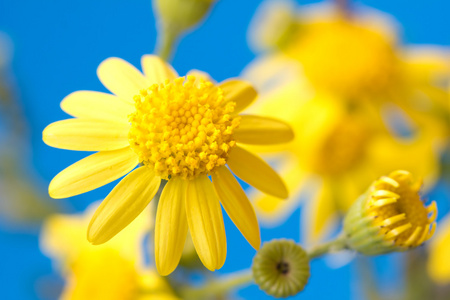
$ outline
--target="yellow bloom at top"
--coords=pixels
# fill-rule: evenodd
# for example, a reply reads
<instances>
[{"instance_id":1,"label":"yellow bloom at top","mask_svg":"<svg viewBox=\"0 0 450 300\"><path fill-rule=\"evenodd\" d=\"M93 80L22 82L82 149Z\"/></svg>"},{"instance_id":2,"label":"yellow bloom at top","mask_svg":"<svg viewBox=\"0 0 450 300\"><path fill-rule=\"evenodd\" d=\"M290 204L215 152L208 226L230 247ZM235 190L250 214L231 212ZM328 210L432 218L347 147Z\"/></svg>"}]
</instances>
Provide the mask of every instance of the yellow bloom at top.
<instances>
[{"instance_id":1,"label":"yellow bloom at top","mask_svg":"<svg viewBox=\"0 0 450 300\"><path fill-rule=\"evenodd\" d=\"M172 68L156 56L147 55L142 58L143 75L131 65L119 58L110 58L101 63L97 72L101 81L114 95L82 90L71 94L61 102L62 109L76 118L60 121L50 125L43 131L43 140L50 146L72 150L99 151L65 169L52 180L49 187L49 194L55 198L69 197L95 189L127 174L105 199L92 218L88 230L88 240L94 244L101 244L109 240L132 221L147 206L158 190L162 179L169 180L161 195L156 215L155 236L155 254L157 270L164 275L171 273L178 264L189 227L197 252L204 265L210 270L218 269L224 264L226 253L226 239L220 203L244 236L254 248L258 249L260 245L259 227L253 208L239 184L225 164L240 178L264 192L282 198L287 198L287 189L278 175L263 160L247 151L241 144L269 144L287 142L293 137L290 127L284 123L270 118L238 114L254 100L257 92L247 83L233 78L217 85L202 74L179 77Z\"/></svg>"},{"instance_id":2,"label":"yellow bloom at top","mask_svg":"<svg viewBox=\"0 0 450 300\"><path fill-rule=\"evenodd\" d=\"M374 95L385 93L391 88L398 84L399 61L396 55L392 41L382 34L366 26L336 18L329 20L310 22L297 32L298 37L292 37L292 43L288 44L283 51L288 55L301 63L305 75L317 89L325 90L350 100L369 94Z\"/></svg>"}]
</instances>

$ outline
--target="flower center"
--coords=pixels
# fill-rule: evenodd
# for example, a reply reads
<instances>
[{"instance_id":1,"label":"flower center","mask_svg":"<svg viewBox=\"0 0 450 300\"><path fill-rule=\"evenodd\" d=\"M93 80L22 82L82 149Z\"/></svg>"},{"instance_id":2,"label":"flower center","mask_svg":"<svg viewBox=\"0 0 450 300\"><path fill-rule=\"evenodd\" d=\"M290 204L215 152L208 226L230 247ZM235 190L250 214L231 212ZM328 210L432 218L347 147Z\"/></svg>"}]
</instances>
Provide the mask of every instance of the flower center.
<instances>
[{"instance_id":1,"label":"flower center","mask_svg":"<svg viewBox=\"0 0 450 300\"><path fill-rule=\"evenodd\" d=\"M371 198L368 202L369 215L373 216L375 220L375 224L381 227L386 240L393 240L396 246L407 247L412 247L420 245L427 240L434 234L437 212L436 203L433 201L429 206L425 207L419 195L419 190L421 185L421 181L414 182L410 173L406 171L396 171L391 173L388 177L382 177L374 183L370 190Z\"/></svg>"},{"instance_id":2,"label":"flower center","mask_svg":"<svg viewBox=\"0 0 450 300\"><path fill-rule=\"evenodd\" d=\"M360 160L364 153L369 135L368 128L355 118L345 117L323 133L319 132L316 137L317 147L311 147L312 154L305 156L310 158L308 162L314 172L325 175L336 175L346 171L353 166Z\"/></svg>"},{"instance_id":3,"label":"flower center","mask_svg":"<svg viewBox=\"0 0 450 300\"><path fill-rule=\"evenodd\" d=\"M225 165L229 151L236 143L232 136L234 129L239 125L240 117L231 116L235 106L235 102L225 100L223 91L212 83L189 75L186 79L182 77L159 85L155 84L134 97L136 110L130 117L131 127L129 134L129 140L131 147L138 155L141 163L154 169L156 174L167 180L170 176L180 176L184 179L192 179L201 174L209 173L218 167Z\"/></svg>"},{"instance_id":4,"label":"flower center","mask_svg":"<svg viewBox=\"0 0 450 300\"><path fill-rule=\"evenodd\" d=\"M81 254L72 266L72 275L68 281L62 297L64 299L82 300L87 299L112 299L110 300L135 299L139 286L138 275L133 262L125 260L116 250L104 248L97 251L87 251Z\"/></svg>"},{"instance_id":5,"label":"flower center","mask_svg":"<svg viewBox=\"0 0 450 300\"><path fill-rule=\"evenodd\" d=\"M316 88L324 89L337 94L350 100L371 94L385 92L390 87L397 72L397 59L390 41L379 33L346 21L339 20L329 22L313 23L299 31L299 38L285 49L286 53L301 62L305 74Z\"/></svg>"}]
</instances>

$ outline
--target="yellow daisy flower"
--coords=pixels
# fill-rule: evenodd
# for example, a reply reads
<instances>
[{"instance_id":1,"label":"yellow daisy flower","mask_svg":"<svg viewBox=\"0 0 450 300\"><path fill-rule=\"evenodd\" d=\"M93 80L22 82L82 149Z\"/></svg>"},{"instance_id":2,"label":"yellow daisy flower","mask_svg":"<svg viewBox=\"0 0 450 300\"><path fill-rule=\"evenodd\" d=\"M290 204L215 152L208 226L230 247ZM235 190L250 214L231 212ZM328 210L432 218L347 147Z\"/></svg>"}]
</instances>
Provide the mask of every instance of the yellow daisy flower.
<instances>
[{"instance_id":1,"label":"yellow daisy flower","mask_svg":"<svg viewBox=\"0 0 450 300\"><path fill-rule=\"evenodd\" d=\"M130 223L149 203L156 193L163 178L168 181L162 192L158 205L155 230L155 251L156 265L160 274L166 275L172 272L178 264L189 227L195 248L204 265L210 270L218 269L224 264L226 253L226 239L220 203L244 236L254 248L258 249L260 245L259 227L252 207L241 187L226 165L240 178L264 192L285 199L288 194L283 182L267 163L244 148L239 144L270 144L286 142L294 138L290 127L283 122L272 119L250 115L237 115L254 100L257 95L251 84L233 78L216 85L201 74L179 77L172 68L156 56L146 55L142 58L143 75L130 64L118 58L110 58L101 63L97 71L99 79L114 95L88 91L78 91L67 96L61 103L62 110L77 118L60 121L49 125L43 132L43 141L51 146L70 150L99 151L65 169L52 180L49 187L49 194L55 198L69 197L95 189L127 174L103 201L91 220L88 230L88 240L94 244L101 244L107 241Z\"/></svg>"},{"instance_id":2,"label":"yellow daisy flower","mask_svg":"<svg viewBox=\"0 0 450 300\"><path fill-rule=\"evenodd\" d=\"M302 220L305 239L310 243L316 243L325 237L335 226L339 216L347 211L353 202L379 174L383 174L395 169L408 169L426 179L427 184L432 185L439 171L438 155L445 137L443 122L430 117L435 103L443 101L448 96L436 81L447 76L445 56L426 51L406 53L398 48L394 31L385 17L372 13L356 14L347 20L334 10L324 10L322 5L303 9L304 14L295 16L295 9L284 9L280 12L283 18L274 18L283 29L271 52L258 58L244 70L244 77L250 80L260 91L260 99L251 107L251 111L266 116L274 115L293 126L295 138L292 143L264 148L254 147L255 151L268 152L268 157L276 162L293 198L284 202L256 192L254 196L256 210L267 222L276 223L285 218L297 205L306 187L314 192L303 211ZM392 122L401 120L413 134L407 137L394 133ZM253 27L261 30L260 37L271 24L264 24L264 18L260 16ZM276 13L276 9L272 6L268 13ZM264 43L276 40L266 37ZM283 155L272 154L284 151Z\"/></svg>"},{"instance_id":3,"label":"yellow daisy flower","mask_svg":"<svg viewBox=\"0 0 450 300\"><path fill-rule=\"evenodd\" d=\"M114 238L110 243L99 246L93 246L85 239L85 226L99 204L94 204L86 210L85 214L71 215L53 215L44 222L40 239L42 251L56 262L56 265L66 281L60 299L82 300L87 299L99 299L112 300L133 299L142 300L146 299L151 295L158 298L153 299L177 299L168 283L153 270L144 268L140 260L142 240L152 225L144 215L137 218L133 224Z\"/></svg>"},{"instance_id":4,"label":"yellow daisy flower","mask_svg":"<svg viewBox=\"0 0 450 300\"><path fill-rule=\"evenodd\" d=\"M439 167L433 135L428 131L424 131L411 138L400 139L393 137L368 120L373 120L373 116L365 110L348 111L333 99L315 98L297 106L292 105L292 95L289 88L284 88L265 97L261 97L252 109L262 115L276 114L281 119L292 125L295 135L293 142L280 146L271 146L266 149L254 147L255 151L264 152L268 159L275 162L290 191L291 198L287 201L281 201L269 195L264 195L257 191L253 191L251 196L258 214L265 223L276 224L285 219L298 205L304 195L310 196L302 212L302 228L305 241L309 243L316 243L327 236L337 223L341 214L345 213L355 200L380 173L388 173L392 168L407 169L426 177L427 187L431 186L438 176ZM284 111L279 107L288 107L292 108ZM278 155L281 150L284 155Z\"/></svg>"},{"instance_id":5,"label":"yellow daisy flower","mask_svg":"<svg viewBox=\"0 0 450 300\"><path fill-rule=\"evenodd\" d=\"M349 18L343 18L341 13L324 5L313 5L302 9L303 14L295 14L295 4L288 5L273 4L268 8L257 14L249 35L258 37L262 41L275 40L268 54L259 58L246 69L247 76L260 89L272 90L289 81L295 82L301 88L302 99L307 99L314 95L334 98L343 105L368 105L379 114L386 109L386 103L402 108L419 126L424 122L433 122L425 115L445 110L448 105L448 94L444 86L450 79L450 63L448 50L434 46L402 46L397 38L395 22L385 15L366 8L360 8ZM270 39L267 34L279 35ZM441 120L439 127L443 127Z\"/></svg>"}]
</instances>

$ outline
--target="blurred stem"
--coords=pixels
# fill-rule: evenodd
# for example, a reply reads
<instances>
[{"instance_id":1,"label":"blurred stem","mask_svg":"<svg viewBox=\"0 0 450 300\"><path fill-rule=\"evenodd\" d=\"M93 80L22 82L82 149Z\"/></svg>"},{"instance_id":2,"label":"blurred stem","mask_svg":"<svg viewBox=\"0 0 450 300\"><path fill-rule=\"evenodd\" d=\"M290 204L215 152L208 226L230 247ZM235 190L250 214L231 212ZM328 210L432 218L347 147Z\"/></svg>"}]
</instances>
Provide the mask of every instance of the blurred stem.
<instances>
[{"instance_id":1,"label":"blurred stem","mask_svg":"<svg viewBox=\"0 0 450 300\"><path fill-rule=\"evenodd\" d=\"M158 35L158 41L157 52L160 57L166 61L170 61L172 57L173 51L175 47L176 43L181 32L178 28L172 25L167 24L163 24L160 31Z\"/></svg>"},{"instance_id":2,"label":"blurred stem","mask_svg":"<svg viewBox=\"0 0 450 300\"><path fill-rule=\"evenodd\" d=\"M247 285L253 281L253 276L251 270L245 270L230 274L229 274L217 279L213 279L207 282L200 288L185 287L181 289L180 293L183 299L204 299L213 296L222 296L226 293L235 288L242 285Z\"/></svg>"},{"instance_id":3,"label":"blurred stem","mask_svg":"<svg viewBox=\"0 0 450 300\"><path fill-rule=\"evenodd\" d=\"M405 287L404 300L413 300L432 299L436 299L436 295L433 294L432 284L429 277L427 275L425 253L422 249L415 251L411 251L406 254L405 281L406 279Z\"/></svg>"},{"instance_id":4,"label":"blurred stem","mask_svg":"<svg viewBox=\"0 0 450 300\"><path fill-rule=\"evenodd\" d=\"M317 246L308 251L308 255L310 259L316 258L325 254L327 254L331 252L336 252L347 248L346 239L345 235L341 233L336 239Z\"/></svg>"},{"instance_id":5,"label":"blurred stem","mask_svg":"<svg viewBox=\"0 0 450 300\"><path fill-rule=\"evenodd\" d=\"M376 282L373 273L373 269L371 265L368 257L363 256L359 256L356 260L356 265L359 277L361 280L364 294L366 299L371 300L382 300L382 299L378 292Z\"/></svg>"},{"instance_id":6,"label":"blurred stem","mask_svg":"<svg viewBox=\"0 0 450 300\"><path fill-rule=\"evenodd\" d=\"M335 3L337 10L339 13L343 18L346 18L350 17L350 1L352 0L335 0Z\"/></svg>"}]
</instances>

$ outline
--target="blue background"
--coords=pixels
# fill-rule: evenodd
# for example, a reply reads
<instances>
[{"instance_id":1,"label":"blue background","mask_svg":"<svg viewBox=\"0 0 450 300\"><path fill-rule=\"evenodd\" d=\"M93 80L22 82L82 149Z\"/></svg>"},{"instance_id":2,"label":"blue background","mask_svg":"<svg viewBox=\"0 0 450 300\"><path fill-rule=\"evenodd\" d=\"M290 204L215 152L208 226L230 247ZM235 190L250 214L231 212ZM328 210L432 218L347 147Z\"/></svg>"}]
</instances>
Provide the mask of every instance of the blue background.
<instances>
[{"instance_id":1,"label":"blue background","mask_svg":"<svg viewBox=\"0 0 450 300\"><path fill-rule=\"evenodd\" d=\"M107 91L96 78L96 68L103 59L113 56L120 57L139 67L140 56L154 51L156 36L155 22L150 0L116 1L111 0L105 1L80 0L74 1L48 0L38 1L0 0L0 29L10 36L14 44L13 71L17 80L24 111L29 123L32 148L29 162L43 179L42 189L45 190L52 177L68 165L85 156L81 153L56 149L46 146L41 139L42 130L50 123L67 117L60 109L59 104L63 97L76 90L88 90ZM181 75L194 68L208 72L218 81L239 75L242 70L255 56L247 46L246 35L247 27L260 1L256 0L220 0L208 19L199 29L185 37L179 45L172 65ZM60 283L52 274L50 261L38 251L38 230L21 231L1 230L0 235L0 299L39 299L36 291L50 284L56 286ZM444 0L416 1L370 0L363 3L394 15L403 27L402 36L404 43L450 45L449 2ZM359 299L359 283L353 263L337 269L329 269L325 259L319 259L312 263L313 273L306 290L296 298L303 299L327 299L331 296L337 299ZM254 252L227 218L228 255L227 261L220 274L249 267ZM401 283L390 280L400 277L395 265L401 264L400 255L396 254L376 259L382 285L393 290ZM299 210L280 228L262 230L262 238L266 241L274 238L285 237L299 240ZM76 211L83 209L94 200L104 198L116 182L99 189L61 202ZM242 298L270 299L254 285L242 290L238 293ZM447 191L442 186L439 196ZM312 3L300 0L299 4Z\"/></svg>"}]
</instances>

